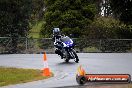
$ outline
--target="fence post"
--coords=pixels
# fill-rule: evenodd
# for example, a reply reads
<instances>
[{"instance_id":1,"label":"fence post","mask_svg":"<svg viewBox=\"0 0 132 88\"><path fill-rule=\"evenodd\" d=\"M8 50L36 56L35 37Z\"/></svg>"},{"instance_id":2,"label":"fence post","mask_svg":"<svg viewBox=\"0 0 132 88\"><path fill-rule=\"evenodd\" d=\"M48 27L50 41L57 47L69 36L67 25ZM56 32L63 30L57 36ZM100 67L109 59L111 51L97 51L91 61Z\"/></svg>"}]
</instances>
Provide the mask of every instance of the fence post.
<instances>
[{"instance_id":1,"label":"fence post","mask_svg":"<svg viewBox=\"0 0 132 88\"><path fill-rule=\"evenodd\" d=\"M101 46L102 40L100 38L99 43L99 48L101 52Z\"/></svg>"},{"instance_id":2,"label":"fence post","mask_svg":"<svg viewBox=\"0 0 132 88\"><path fill-rule=\"evenodd\" d=\"M26 52L27 54L28 44L28 38L26 36Z\"/></svg>"}]
</instances>

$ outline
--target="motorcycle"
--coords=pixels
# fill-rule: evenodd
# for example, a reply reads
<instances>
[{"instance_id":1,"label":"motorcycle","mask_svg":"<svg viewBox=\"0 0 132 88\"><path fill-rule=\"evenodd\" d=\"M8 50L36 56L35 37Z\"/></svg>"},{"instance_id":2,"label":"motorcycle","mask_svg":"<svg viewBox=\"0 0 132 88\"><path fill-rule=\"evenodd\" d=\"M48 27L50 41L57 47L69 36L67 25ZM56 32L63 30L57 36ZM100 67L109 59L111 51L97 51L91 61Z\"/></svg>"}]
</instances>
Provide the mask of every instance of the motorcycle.
<instances>
[{"instance_id":1,"label":"motorcycle","mask_svg":"<svg viewBox=\"0 0 132 88\"><path fill-rule=\"evenodd\" d=\"M79 59L74 48L75 45L74 44L73 40L71 39L67 36L64 37L59 39L61 40L59 41L54 43L54 46L57 48L55 52L56 53L62 57L60 58L65 60L65 62L69 62L70 59L74 59L74 60L77 64L79 61Z\"/></svg>"}]
</instances>

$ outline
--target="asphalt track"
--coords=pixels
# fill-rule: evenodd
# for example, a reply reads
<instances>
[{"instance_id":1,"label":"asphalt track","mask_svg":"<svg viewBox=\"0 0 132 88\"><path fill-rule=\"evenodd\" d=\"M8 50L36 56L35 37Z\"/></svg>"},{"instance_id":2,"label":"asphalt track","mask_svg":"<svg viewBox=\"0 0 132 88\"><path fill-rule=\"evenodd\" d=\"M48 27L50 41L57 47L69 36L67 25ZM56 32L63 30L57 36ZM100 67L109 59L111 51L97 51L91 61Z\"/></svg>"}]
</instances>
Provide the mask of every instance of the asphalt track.
<instances>
[{"instance_id":1,"label":"asphalt track","mask_svg":"<svg viewBox=\"0 0 132 88\"><path fill-rule=\"evenodd\" d=\"M55 76L51 78L44 80L37 81L26 83L19 84L15 85L12 85L1 87L0 88L40 88L63 87L68 87L72 88L72 86L78 88L79 88L78 84L76 82L75 77L77 70L77 68L80 64L85 69L88 74L96 73L99 74L111 74L109 73L116 74L128 74L132 75L132 53L78 53L78 54L80 61L79 63L75 63L74 60L70 60L70 62L69 63L65 63L64 60L60 59L61 58L57 55L53 54L47 54L48 62L48 64L51 70L54 74ZM6 55L0 55L0 66L12 67L23 68L43 69L43 55L41 54L8 54L10 55L4 54ZM97 85L95 84L91 84L92 86Z\"/></svg>"}]
</instances>

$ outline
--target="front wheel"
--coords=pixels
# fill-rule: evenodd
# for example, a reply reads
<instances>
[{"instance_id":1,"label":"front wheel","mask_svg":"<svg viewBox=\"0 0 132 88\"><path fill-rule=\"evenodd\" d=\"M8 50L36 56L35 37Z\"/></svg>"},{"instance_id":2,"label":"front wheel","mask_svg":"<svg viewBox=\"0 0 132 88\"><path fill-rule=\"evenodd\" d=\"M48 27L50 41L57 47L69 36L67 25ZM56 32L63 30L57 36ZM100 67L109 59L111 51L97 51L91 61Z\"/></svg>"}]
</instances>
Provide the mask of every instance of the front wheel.
<instances>
[{"instance_id":1,"label":"front wheel","mask_svg":"<svg viewBox=\"0 0 132 88\"><path fill-rule=\"evenodd\" d=\"M77 55L75 50L74 49L72 50L74 57L73 55L74 58L74 60L77 64L79 61L79 59Z\"/></svg>"}]
</instances>

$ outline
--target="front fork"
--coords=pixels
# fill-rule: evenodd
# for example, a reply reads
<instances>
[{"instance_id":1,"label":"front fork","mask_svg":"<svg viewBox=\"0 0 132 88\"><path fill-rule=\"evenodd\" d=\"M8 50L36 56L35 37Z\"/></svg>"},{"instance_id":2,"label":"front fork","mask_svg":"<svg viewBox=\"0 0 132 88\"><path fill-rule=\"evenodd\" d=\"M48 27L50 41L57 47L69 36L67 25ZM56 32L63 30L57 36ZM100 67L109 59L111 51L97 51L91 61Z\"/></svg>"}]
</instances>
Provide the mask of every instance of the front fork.
<instances>
[{"instance_id":1,"label":"front fork","mask_svg":"<svg viewBox=\"0 0 132 88\"><path fill-rule=\"evenodd\" d=\"M73 52L74 49L65 49L65 52L67 52L67 57L70 59L74 59L75 57L74 53Z\"/></svg>"},{"instance_id":2,"label":"front fork","mask_svg":"<svg viewBox=\"0 0 132 88\"><path fill-rule=\"evenodd\" d=\"M75 56L73 52L75 52L75 50L73 49L71 49L70 54L73 60L74 58L75 60Z\"/></svg>"}]
</instances>

